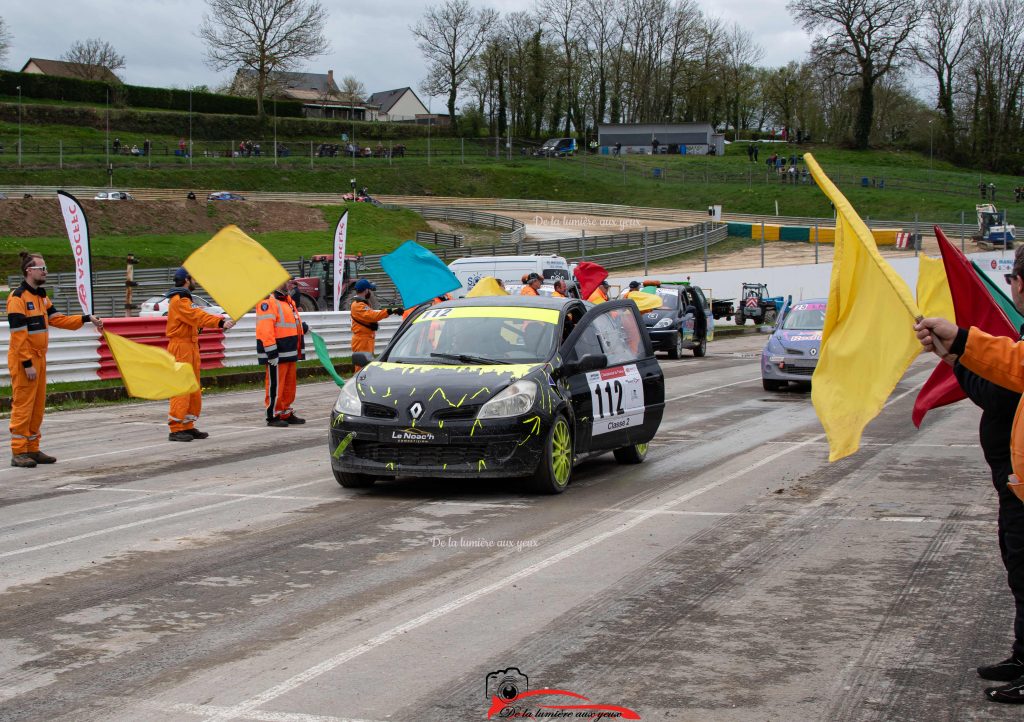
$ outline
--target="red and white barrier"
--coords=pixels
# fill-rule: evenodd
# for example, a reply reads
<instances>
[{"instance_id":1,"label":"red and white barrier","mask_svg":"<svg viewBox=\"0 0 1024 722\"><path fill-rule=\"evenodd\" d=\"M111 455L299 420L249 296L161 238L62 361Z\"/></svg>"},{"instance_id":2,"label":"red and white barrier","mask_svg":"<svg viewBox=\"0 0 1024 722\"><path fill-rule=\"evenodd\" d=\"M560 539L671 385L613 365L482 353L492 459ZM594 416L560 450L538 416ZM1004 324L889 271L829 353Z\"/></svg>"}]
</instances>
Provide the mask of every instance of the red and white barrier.
<instances>
[{"instance_id":1,"label":"red and white barrier","mask_svg":"<svg viewBox=\"0 0 1024 722\"><path fill-rule=\"evenodd\" d=\"M47 379L49 383L119 378L119 373L105 341L90 323L78 331L50 330L50 341L47 356ZM202 369L256 365L255 314L247 314L229 331L218 329L204 329L199 337ZM310 327L324 338L332 357L337 358L351 354L351 321L349 312L302 313L302 318ZM104 318L105 329L136 342L166 348L168 341L165 335L166 317L140 317L136 318ZM10 386L10 376L7 361L10 337L9 325L0 323L0 385ZM401 319L391 318L381 322L377 337L377 351L382 350L400 325ZM315 358L311 340L307 339L306 358Z\"/></svg>"}]
</instances>

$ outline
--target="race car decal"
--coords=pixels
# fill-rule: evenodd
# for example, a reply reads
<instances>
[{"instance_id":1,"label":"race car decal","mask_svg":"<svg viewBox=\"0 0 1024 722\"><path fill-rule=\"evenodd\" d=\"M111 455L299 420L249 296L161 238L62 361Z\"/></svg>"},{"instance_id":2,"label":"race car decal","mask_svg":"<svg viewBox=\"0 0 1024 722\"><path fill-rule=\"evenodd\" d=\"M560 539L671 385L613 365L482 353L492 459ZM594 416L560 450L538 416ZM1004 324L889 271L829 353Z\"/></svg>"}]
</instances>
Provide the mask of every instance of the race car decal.
<instances>
[{"instance_id":1,"label":"race car decal","mask_svg":"<svg viewBox=\"0 0 1024 722\"><path fill-rule=\"evenodd\" d=\"M460 373L491 374L508 375L510 379L521 378L537 368L540 364L505 364L483 365L455 365L433 364L405 364L374 361L371 366L388 371L399 371L403 374L427 373L439 370Z\"/></svg>"},{"instance_id":2,"label":"race car decal","mask_svg":"<svg viewBox=\"0 0 1024 722\"><path fill-rule=\"evenodd\" d=\"M824 311L826 308L826 304L820 303L812 303L808 304L798 304L793 307L792 311L813 310L817 310Z\"/></svg>"},{"instance_id":3,"label":"race car decal","mask_svg":"<svg viewBox=\"0 0 1024 722\"><path fill-rule=\"evenodd\" d=\"M494 318L524 320L533 320L557 325L560 311L555 309L548 309L524 307L454 307L456 308L433 309L427 310L416 317L414 323L454 318Z\"/></svg>"},{"instance_id":4,"label":"race car decal","mask_svg":"<svg viewBox=\"0 0 1024 722\"><path fill-rule=\"evenodd\" d=\"M636 366L632 364L587 373L587 378L591 393L593 405L593 414L592 435L596 436L602 434L642 425L644 418L645 405L642 379Z\"/></svg>"},{"instance_id":5,"label":"race car decal","mask_svg":"<svg viewBox=\"0 0 1024 722\"><path fill-rule=\"evenodd\" d=\"M782 335L782 340L788 342L807 342L816 341L820 342L822 339L822 331L801 331L799 332L784 332Z\"/></svg>"}]
</instances>

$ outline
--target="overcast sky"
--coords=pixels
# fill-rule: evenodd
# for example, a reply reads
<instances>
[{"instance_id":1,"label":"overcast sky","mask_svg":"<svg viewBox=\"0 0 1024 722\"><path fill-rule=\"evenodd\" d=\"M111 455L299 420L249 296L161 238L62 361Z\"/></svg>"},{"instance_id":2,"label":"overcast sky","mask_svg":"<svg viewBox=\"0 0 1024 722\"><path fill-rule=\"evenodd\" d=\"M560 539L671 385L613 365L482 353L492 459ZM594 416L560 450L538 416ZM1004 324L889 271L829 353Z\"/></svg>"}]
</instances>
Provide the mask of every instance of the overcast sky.
<instances>
[{"instance_id":1,"label":"overcast sky","mask_svg":"<svg viewBox=\"0 0 1024 722\"><path fill-rule=\"evenodd\" d=\"M75 41L97 36L111 43L127 60L121 75L130 84L161 87L218 86L232 74L212 71L204 64L205 47L195 34L206 8L205 0L133 0L125 3L112 0L50 0L42 5L24 1L3 3L0 13L14 38L6 60L7 69L20 70L29 57L56 59ZM328 36L332 47L328 54L309 62L305 70L321 73L333 68L336 79L353 74L371 92L410 86L419 93L419 84L425 75L423 61L409 28L421 17L427 3L410 0L350 0L344 4L324 2L329 14ZM783 0L696 0L706 13L730 22L734 21L753 34L765 51L763 64L774 66L805 57L809 39L791 20ZM534 0L495 0L488 4L503 13L534 8ZM485 4L474 0L474 7Z\"/></svg>"}]
</instances>

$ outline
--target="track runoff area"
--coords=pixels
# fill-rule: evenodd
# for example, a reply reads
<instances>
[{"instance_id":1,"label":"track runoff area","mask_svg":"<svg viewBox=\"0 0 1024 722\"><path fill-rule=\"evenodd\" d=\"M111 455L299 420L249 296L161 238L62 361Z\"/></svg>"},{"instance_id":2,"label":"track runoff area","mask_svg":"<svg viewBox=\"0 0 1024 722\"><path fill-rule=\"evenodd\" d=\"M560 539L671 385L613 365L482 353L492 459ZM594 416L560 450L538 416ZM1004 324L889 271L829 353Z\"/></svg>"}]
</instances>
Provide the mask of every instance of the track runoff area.
<instances>
[{"instance_id":1,"label":"track runoff area","mask_svg":"<svg viewBox=\"0 0 1024 722\"><path fill-rule=\"evenodd\" d=\"M60 459L54 467L0 470L0 720L267 720L276 722L459 720L577 716L541 705L594 704L608 718L696 720L1015 719L1016 710L987 702L972 667L1002 658L1009 647L1012 612L995 538L995 496L975 437L979 413L968 401L930 413L921 432L909 423L913 397L935 364L930 356L917 360L865 434L861 452L832 465L806 389L771 394L762 390L757 358L766 336L753 334L713 342L705 359L664 360L669 408L646 463L621 467L608 455L579 466L568 492L552 497L527 496L511 482L439 479L380 483L368 490L343 490L331 477L325 431L337 388L330 384L300 385L296 408L312 423L280 430L263 426L261 390L206 397L201 425L212 438L187 445L166 442L165 403L143 403L51 413L44 424L45 448ZM539 695L502 709L491 697L510 684L518 690L558 689L588 698Z\"/></svg>"}]
</instances>

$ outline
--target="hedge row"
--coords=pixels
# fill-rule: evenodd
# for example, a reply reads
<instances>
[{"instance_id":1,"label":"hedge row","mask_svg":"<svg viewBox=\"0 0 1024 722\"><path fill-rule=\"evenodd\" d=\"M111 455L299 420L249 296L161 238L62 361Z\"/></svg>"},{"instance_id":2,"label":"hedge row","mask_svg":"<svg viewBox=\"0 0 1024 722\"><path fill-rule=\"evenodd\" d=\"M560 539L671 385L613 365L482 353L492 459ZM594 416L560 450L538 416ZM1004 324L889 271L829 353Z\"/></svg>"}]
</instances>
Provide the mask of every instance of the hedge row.
<instances>
[{"instance_id":1,"label":"hedge row","mask_svg":"<svg viewBox=\"0 0 1024 722\"><path fill-rule=\"evenodd\" d=\"M102 104L108 102L108 90L110 104L116 107L150 108L168 110L188 111L191 96L191 111L199 113L243 115L256 115L257 107L255 99L201 92L182 90L106 83L98 81L35 74L0 71L0 95L16 96L20 85L22 97ZM277 101L276 112L279 117L302 117L302 104L295 101Z\"/></svg>"},{"instance_id":2,"label":"hedge row","mask_svg":"<svg viewBox=\"0 0 1024 722\"><path fill-rule=\"evenodd\" d=\"M427 136L427 127L403 123L357 122L295 118L278 118L276 124L278 140L305 139L340 140L342 133L351 136L354 131L357 142L397 140ZM190 117L188 113L174 112L159 112L124 109L110 109L110 126L112 134L129 132L152 135L188 136ZM194 113L191 118L193 140L214 140L268 137L274 120L268 118L262 123L253 115L222 115ZM102 108L75 106L26 104L22 108L22 123L36 125L63 125L85 127L103 131L106 127L106 111ZM18 123L18 103L0 103L0 120L12 123ZM444 131L435 127L432 134L439 135Z\"/></svg>"}]
</instances>

